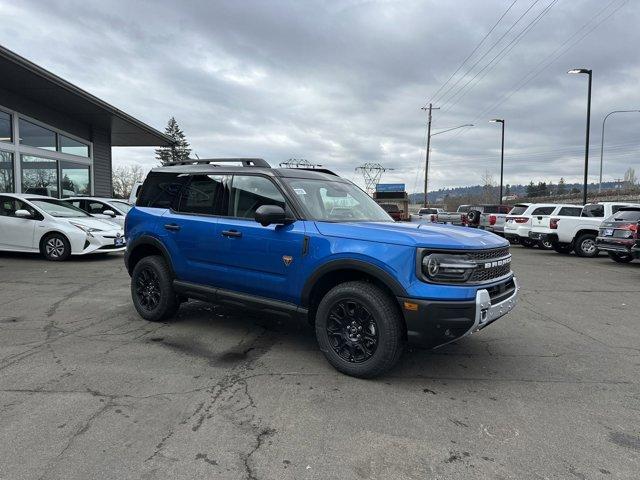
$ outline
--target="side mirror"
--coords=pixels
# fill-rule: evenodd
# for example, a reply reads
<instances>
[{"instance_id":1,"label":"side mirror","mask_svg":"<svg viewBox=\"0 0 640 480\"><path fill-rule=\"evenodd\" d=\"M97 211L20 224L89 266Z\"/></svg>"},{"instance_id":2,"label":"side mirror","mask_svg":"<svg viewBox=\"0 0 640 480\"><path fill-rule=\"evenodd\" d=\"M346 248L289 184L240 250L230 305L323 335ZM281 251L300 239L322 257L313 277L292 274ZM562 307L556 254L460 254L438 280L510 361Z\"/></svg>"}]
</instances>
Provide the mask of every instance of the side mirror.
<instances>
[{"instance_id":1,"label":"side mirror","mask_svg":"<svg viewBox=\"0 0 640 480\"><path fill-rule=\"evenodd\" d=\"M285 211L282 207L275 205L262 205L255 211L255 220L263 226L273 225L271 224L280 225L291 223L291 219L287 217Z\"/></svg>"},{"instance_id":2,"label":"side mirror","mask_svg":"<svg viewBox=\"0 0 640 480\"><path fill-rule=\"evenodd\" d=\"M32 218L32 214L27 210L23 209L19 209L17 210L16 210L14 215L19 218L23 218L27 219L28 218Z\"/></svg>"},{"instance_id":3,"label":"side mirror","mask_svg":"<svg viewBox=\"0 0 640 480\"><path fill-rule=\"evenodd\" d=\"M116 215L114 211L109 209L108 209L101 212L105 215L107 215L111 217L115 217Z\"/></svg>"}]
</instances>

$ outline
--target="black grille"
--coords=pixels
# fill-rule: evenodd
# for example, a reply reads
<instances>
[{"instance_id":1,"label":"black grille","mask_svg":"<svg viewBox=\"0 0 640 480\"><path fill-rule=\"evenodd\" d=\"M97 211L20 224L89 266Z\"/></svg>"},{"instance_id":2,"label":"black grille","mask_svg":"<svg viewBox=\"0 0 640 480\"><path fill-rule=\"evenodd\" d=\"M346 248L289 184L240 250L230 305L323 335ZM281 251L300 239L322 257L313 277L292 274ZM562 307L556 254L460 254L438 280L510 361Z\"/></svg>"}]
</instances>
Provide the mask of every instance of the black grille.
<instances>
[{"instance_id":1,"label":"black grille","mask_svg":"<svg viewBox=\"0 0 640 480\"><path fill-rule=\"evenodd\" d=\"M476 260L490 260L500 258L509 255L509 247L504 247L502 248L473 251L465 252L471 259Z\"/></svg>"},{"instance_id":2,"label":"black grille","mask_svg":"<svg viewBox=\"0 0 640 480\"><path fill-rule=\"evenodd\" d=\"M508 263L503 265L489 268L484 268L481 266L475 269L470 278L469 281L471 283L483 282L491 280L502 277L510 273L510 263Z\"/></svg>"}]
</instances>

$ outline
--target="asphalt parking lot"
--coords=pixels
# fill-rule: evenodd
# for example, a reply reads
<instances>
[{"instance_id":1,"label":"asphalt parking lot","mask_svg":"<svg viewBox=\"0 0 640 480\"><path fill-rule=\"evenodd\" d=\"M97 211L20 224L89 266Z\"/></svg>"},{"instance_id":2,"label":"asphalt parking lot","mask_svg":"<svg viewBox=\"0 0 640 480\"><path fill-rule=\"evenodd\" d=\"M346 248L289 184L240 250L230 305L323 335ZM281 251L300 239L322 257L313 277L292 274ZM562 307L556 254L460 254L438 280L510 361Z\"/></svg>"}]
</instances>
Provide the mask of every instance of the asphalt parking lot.
<instances>
[{"instance_id":1,"label":"asphalt parking lot","mask_svg":"<svg viewBox=\"0 0 640 480\"><path fill-rule=\"evenodd\" d=\"M141 320L131 307L128 278L121 255L77 259L64 263L50 263L33 256L0 254L0 479L367 479L485 479L633 479L640 470L640 294L640 263L620 266L603 256L592 260L513 247L514 266L523 290L516 311L478 334L437 351L411 350L388 376L375 380L359 380L336 373L318 352L311 328L278 318L252 318L198 302L189 302L171 323L153 324Z\"/></svg>"}]
</instances>

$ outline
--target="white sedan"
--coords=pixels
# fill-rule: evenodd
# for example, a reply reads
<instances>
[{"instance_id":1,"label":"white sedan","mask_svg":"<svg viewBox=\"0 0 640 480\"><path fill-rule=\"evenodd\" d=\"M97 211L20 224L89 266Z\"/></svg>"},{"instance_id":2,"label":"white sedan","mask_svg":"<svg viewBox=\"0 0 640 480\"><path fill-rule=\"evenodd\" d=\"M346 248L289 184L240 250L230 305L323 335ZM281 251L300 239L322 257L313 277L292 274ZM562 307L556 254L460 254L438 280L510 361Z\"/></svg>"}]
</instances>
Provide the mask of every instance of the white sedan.
<instances>
[{"instance_id":1,"label":"white sedan","mask_svg":"<svg viewBox=\"0 0 640 480\"><path fill-rule=\"evenodd\" d=\"M127 213L133 206L124 200L98 197L70 197L63 200L83 210L87 213L94 217L104 219L124 227L125 218Z\"/></svg>"},{"instance_id":2,"label":"white sedan","mask_svg":"<svg viewBox=\"0 0 640 480\"><path fill-rule=\"evenodd\" d=\"M0 193L0 250L23 252L40 252L47 260L58 261L64 260L71 255L80 255L123 251L125 247L124 233L122 227L114 223L92 217L82 210L55 198L37 195Z\"/></svg>"}]
</instances>

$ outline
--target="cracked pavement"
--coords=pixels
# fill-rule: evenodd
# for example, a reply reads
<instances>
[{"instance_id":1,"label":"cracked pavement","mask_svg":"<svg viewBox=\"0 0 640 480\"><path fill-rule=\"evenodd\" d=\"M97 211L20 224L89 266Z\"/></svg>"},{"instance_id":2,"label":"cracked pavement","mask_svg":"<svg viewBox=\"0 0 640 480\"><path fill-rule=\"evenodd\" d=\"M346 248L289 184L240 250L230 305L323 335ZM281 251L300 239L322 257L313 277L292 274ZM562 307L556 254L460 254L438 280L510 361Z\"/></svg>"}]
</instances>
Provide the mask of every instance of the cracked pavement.
<instances>
[{"instance_id":1,"label":"cracked pavement","mask_svg":"<svg viewBox=\"0 0 640 480\"><path fill-rule=\"evenodd\" d=\"M640 470L640 349L638 284L640 264L618 265L604 256L593 260L513 247L513 266L523 287L516 311L475 335L436 351L410 350L390 374L375 380L359 380L336 373L318 352L312 328L284 318L248 315L194 301L182 306L177 319L161 324L146 323L135 314L129 295L129 280L120 255L80 258L59 264L26 255L0 253L0 480L41 479L423 479L633 479Z\"/></svg>"}]
</instances>

